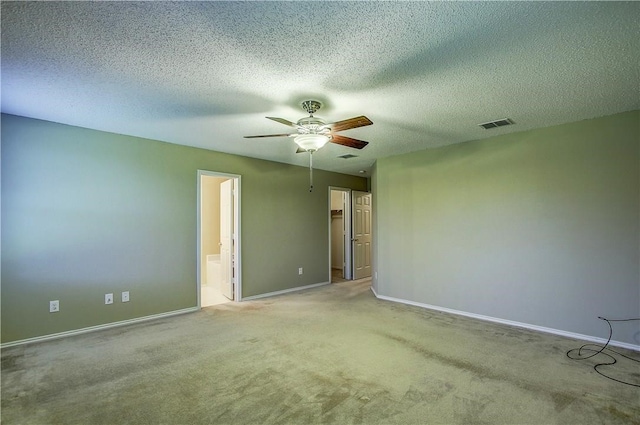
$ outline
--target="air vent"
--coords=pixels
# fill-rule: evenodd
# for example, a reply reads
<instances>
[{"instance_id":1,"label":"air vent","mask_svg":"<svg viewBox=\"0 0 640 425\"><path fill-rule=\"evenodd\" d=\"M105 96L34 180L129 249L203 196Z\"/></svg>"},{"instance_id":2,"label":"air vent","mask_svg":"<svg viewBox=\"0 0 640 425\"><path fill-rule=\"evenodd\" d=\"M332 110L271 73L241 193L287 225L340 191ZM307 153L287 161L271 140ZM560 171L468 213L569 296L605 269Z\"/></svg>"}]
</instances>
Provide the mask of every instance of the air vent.
<instances>
[{"instance_id":1,"label":"air vent","mask_svg":"<svg viewBox=\"0 0 640 425\"><path fill-rule=\"evenodd\" d=\"M350 154L346 154L344 155L338 156L338 158L347 159L353 158L358 156L356 155Z\"/></svg>"},{"instance_id":2,"label":"air vent","mask_svg":"<svg viewBox=\"0 0 640 425\"><path fill-rule=\"evenodd\" d=\"M479 124L478 125L483 128L486 129L490 129L505 126L514 124L514 123L511 119L507 118L503 119L502 119L490 122Z\"/></svg>"}]
</instances>

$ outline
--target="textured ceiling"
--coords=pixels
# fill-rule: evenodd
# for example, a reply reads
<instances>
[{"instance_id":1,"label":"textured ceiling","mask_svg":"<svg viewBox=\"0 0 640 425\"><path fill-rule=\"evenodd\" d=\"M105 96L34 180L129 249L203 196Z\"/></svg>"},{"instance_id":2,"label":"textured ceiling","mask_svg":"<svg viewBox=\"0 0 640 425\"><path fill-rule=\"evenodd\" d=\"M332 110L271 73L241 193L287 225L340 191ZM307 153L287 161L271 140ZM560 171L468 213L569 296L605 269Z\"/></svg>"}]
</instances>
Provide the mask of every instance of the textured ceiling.
<instances>
[{"instance_id":1,"label":"textured ceiling","mask_svg":"<svg viewBox=\"0 0 640 425\"><path fill-rule=\"evenodd\" d=\"M314 167L352 174L370 167L377 158L621 112L640 108L640 2L109 2L2 2L1 112L305 166L307 155L296 153L292 138L243 139L245 135L285 133L292 129L263 117L274 116L294 121L306 115L298 105L304 99L318 99L325 105L316 115L332 122L366 114L375 124L340 134L371 142L363 151L330 144L314 155ZM516 125L484 131L476 124L509 117ZM359 155L348 160L337 157L348 153Z\"/></svg>"}]
</instances>

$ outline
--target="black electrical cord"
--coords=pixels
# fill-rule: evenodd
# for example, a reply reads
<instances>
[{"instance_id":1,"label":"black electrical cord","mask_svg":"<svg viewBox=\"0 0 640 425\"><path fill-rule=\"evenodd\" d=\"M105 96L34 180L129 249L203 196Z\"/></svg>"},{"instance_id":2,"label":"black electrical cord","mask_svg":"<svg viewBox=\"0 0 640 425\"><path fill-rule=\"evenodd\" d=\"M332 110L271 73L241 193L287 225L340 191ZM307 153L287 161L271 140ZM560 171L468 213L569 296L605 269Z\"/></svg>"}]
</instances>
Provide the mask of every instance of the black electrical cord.
<instances>
[{"instance_id":1,"label":"black electrical cord","mask_svg":"<svg viewBox=\"0 0 640 425\"><path fill-rule=\"evenodd\" d=\"M567 357L573 360L585 360L593 357L599 354L602 354L610 359L610 361L596 364L593 369L602 376L611 380L631 386L640 387L640 384L620 380L607 375L600 371L598 367L614 365L617 361L615 357L610 354L603 352L606 350L626 358L635 362L640 362L640 360L628 356L611 349L612 348L607 348L611 340L613 331L611 323L612 322L640 321L640 318L622 319L607 319L603 317L599 317L597 318L606 321L609 327L609 335L606 343L602 346L595 344L585 344L578 348L570 350L566 353ZM584 347L593 346L600 349L585 348ZM583 351L591 353L590 355L583 355ZM573 355L577 350L577 356Z\"/></svg>"}]
</instances>

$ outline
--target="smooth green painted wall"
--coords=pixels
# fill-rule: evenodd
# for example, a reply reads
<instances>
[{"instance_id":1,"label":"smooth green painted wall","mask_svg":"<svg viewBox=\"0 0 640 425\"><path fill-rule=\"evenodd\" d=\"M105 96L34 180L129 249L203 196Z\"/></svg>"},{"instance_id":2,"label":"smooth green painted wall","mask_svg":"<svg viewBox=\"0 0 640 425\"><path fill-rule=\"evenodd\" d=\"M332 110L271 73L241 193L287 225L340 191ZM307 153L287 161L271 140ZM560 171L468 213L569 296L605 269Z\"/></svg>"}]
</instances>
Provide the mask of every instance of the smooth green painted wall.
<instances>
[{"instance_id":1,"label":"smooth green painted wall","mask_svg":"<svg viewBox=\"0 0 640 425\"><path fill-rule=\"evenodd\" d=\"M591 336L607 338L609 328L598 316L617 319L640 317L640 283L639 266L640 176L639 172L640 112L634 111L606 117L524 132L377 160L372 183L376 217L374 232L376 239L375 263L379 274L374 286L379 294L420 303ZM614 340L640 345L640 322L615 324Z\"/></svg>"},{"instance_id":2,"label":"smooth green painted wall","mask_svg":"<svg viewBox=\"0 0 640 425\"><path fill-rule=\"evenodd\" d=\"M188 308L196 306L197 226L197 169L241 175L242 276L244 297L323 282L329 279L328 248L328 186L334 186L365 190L368 182L364 178L316 170L314 174L314 192L308 192L308 169L300 167L3 114L2 119L2 257L1 284L2 306L2 342L14 341ZM49 300L60 300L60 313L48 313ZM104 305L104 293L115 293L114 305ZM119 293L130 290L131 302L121 304ZM297 267L304 267L304 274L299 277Z\"/></svg>"}]
</instances>

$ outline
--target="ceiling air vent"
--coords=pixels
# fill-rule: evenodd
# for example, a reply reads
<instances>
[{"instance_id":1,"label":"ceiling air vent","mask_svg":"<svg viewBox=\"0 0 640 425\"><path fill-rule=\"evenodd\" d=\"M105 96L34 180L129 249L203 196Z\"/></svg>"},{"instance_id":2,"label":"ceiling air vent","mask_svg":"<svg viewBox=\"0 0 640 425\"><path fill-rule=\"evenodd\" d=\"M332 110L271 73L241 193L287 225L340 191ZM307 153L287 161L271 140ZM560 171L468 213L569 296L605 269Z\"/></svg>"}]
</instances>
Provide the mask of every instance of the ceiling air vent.
<instances>
[{"instance_id":1,"label":"ceiling air vent","mask_svg":"<svg viewBox=\"0 0 640 425\"><path fill-rule=\"evenodd\" d=\"M353 158L358 156L357 155L349 154L343 154L345 155L338 156L338 158L347 159Z\"/></svg>"},{"instance_id":2,"label":"ceiling air vent","mask_svg":"<svg viewBox=\"0 0 640 425\"><path fill-rule=\"evenodd\" d=\"M487 123L477 124L481 127L485 129L490 129L505 126L514 124L514 123L511 119L507 118L503 119L488 122Z\"/></svg>"}]
</instances>

